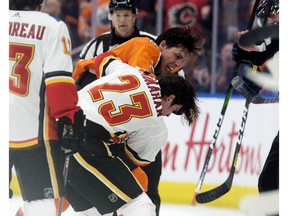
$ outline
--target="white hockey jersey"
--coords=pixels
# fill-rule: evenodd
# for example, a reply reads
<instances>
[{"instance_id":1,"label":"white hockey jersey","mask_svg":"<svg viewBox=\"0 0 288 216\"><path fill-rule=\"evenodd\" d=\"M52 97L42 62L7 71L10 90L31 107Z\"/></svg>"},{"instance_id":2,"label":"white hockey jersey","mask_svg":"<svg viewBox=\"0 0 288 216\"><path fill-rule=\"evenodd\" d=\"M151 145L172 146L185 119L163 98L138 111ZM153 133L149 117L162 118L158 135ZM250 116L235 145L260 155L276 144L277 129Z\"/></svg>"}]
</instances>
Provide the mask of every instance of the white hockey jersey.
<instances>
[{"instance_id":1,"label":"white hockey jersey","mask_svg":"<svg viewBox=\"0 0 288 216\"><path fill-rule=\"evenodd\" d=\"M86 116L86 118L105 127L110 133L114 133L118 131L127 131L130 135L127 143L126 152L132 160L140 165L144 165L154 160L158 152L165 144L167 140L167 129L161 115L162 109L160 88L156 80L140 72L136 69L118 60L114 60L106 67L105 71L107 75L91 83L78 92L79 99L79 103Z\"/></svg>"},{"instance_id":2,"label":"white hockey jersey","mask_svg":"<svg viewBox=\"0 0 288 216\"><path fill-rule=\"evenodd\" d=\"M73 68L71 56L71 47L70 36L66 24L62 21L56 19L45 13L34 11L20 11L10 10L9 15L9 88L10 92L9 97L9 115L10 147L20 148L32 146L36 144L40 141L51 139L58 139L55 126L55 118L59 118L63 116L74 116L74 111L68 114L71 110L75 109L77 102L77 91L74 81L71 76ZM49 91L49 96L46 95ZM75 96L73 95L75 90Z\"/></svg>"}]
</instances>

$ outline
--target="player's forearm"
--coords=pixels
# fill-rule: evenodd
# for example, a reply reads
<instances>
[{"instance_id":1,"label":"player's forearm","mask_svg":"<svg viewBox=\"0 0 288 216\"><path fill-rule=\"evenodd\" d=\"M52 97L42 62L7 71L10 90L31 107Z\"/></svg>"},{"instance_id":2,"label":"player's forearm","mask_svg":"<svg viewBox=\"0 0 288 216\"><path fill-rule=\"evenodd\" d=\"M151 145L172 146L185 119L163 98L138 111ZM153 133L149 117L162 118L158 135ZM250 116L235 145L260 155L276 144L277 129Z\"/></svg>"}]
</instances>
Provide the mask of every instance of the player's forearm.
<instances>
[{"instance_id":1,"label":"player's forearm","mask_svg":"<svg viewBox=\"0 0 288 216\"><path fill-rule=\"evenodd\" d=\"M72 120L73 123L74 119L74 116L75 112L79 110L80 108L81 107L77 106L78 100L78 98L76 86L72 78L68 76L69 77L55 77L48 79L46 79L46 89L47 99L52 117L58 119L64 116L66 116Z\"/></svg>"}]
</instances>

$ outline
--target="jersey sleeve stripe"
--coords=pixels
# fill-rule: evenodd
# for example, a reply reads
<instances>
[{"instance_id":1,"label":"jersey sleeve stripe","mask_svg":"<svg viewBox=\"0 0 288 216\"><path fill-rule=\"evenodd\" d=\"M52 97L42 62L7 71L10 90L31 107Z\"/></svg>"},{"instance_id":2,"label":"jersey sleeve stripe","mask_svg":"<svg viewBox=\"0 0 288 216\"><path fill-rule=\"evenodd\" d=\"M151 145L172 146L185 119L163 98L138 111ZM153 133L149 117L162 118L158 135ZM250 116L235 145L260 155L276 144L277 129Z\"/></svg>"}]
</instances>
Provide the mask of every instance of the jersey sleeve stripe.
<instances>
[{"instance_id":1,"label":"jersey sleeve stripe","mask_svg":"<svg viewBox=\"0 0 288 216\"><path fill-rule=\"evenodd\" d=\"M50 78L45 80L46 85L48 85L58 83L68 83L75 84L75 81L70 77L71 78L67 77L52 77Z\"/></svg>"},{"instance_id":2,"label":"jersey sleeve stripe","mask_svg":"<svg viewBox=\"0 0 288 216\"><path fill-rule=\"evenodd\" d=\"M71 72L63 71L52 71L54 72L49 72L45 74L45 78L48 78L58 76L72 77L72 73Z\"/></svg>"}]
</instances>

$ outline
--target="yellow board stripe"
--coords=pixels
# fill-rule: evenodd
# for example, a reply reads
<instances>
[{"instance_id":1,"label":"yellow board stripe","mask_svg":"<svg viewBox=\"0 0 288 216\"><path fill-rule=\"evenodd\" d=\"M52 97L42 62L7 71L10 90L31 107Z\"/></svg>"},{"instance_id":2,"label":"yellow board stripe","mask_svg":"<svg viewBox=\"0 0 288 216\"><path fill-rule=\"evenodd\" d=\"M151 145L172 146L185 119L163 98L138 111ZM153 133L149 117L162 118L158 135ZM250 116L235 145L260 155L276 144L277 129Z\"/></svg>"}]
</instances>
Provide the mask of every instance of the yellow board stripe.
<instances>
[{"instance_id":1,"label":"yellow board stripe","mask_svg":"<svg viewBox=\"0 0 288 216\"><path fill-rule=\"evenodd\" d=\"M194 192L196 187L196 183L187 183L165 182L161 181L159 187L159 191L162 203L185 204L191 205ZM220 198L212 202L205 204L196 204L199 205L204 205L216 207L234 208L238 208L239 201L245 196L249 194L253 194L257 193L257 187L248 187L233 185L230 191L226 194ZM206 184L202 186L201 192L207 191L216 187L220 185L214 184Z\"/></svg>"},{"instance_id":2,"label":"yellow board stripe","mask_svg":"<svg viewBox=\"0 0 288 216\"><path fill-rule=\"evenodd\" d=\"M184 183L166 182L160 181L159 190L162 204L163 203L184 204L191 205L193 194L194 196L194 191L196 187L196 183ZM196 204L199 206L203 205L208 206L215 207L236 208L237 210L239 202L244 196L252 194L258 193L257 188L255 187L247 187L234 185L229 192L222 197L212 202L205 204ZM11 185L10 185L14 195L20 195L20 191L16 175L13 175ZM210 185L203 185L202 190L200 190L204 192L220 185L208 184Z\"/></svg>"}]
</instances>

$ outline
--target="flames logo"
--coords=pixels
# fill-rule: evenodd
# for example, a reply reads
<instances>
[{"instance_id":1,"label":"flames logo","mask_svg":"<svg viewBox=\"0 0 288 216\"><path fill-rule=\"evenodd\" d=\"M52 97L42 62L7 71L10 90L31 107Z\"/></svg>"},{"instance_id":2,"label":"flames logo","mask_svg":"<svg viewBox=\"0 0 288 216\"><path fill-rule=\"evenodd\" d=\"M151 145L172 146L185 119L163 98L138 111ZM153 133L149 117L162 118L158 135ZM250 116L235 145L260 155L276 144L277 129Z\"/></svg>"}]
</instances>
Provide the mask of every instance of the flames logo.
<instances>
[{"instance_id":1,"label":"flames logo","mask_svg":"<svg viewBox=\"0 0 288 216\"><path fill-rule=\"evenodd\" d=\"M188 3L184 4L178 4L170 8L169 12L168 10L168 15L169 25L170 27L174 27L186 25L193 27L194 27L195 24L197 19L198 13L199 13L197 8L196 5L195 5L191 3Z\"/></svg>"}]
</instances>

